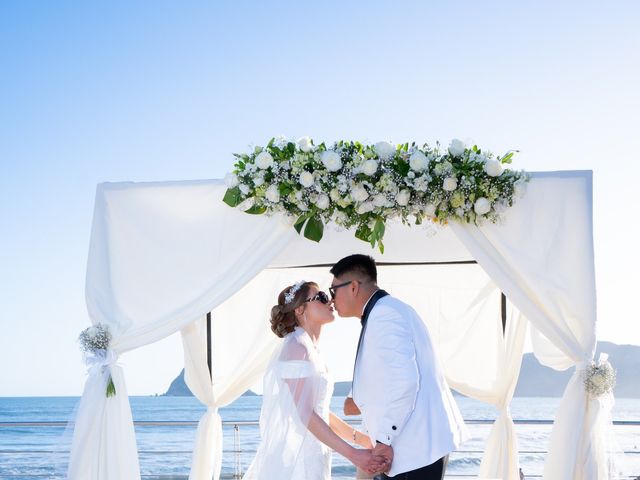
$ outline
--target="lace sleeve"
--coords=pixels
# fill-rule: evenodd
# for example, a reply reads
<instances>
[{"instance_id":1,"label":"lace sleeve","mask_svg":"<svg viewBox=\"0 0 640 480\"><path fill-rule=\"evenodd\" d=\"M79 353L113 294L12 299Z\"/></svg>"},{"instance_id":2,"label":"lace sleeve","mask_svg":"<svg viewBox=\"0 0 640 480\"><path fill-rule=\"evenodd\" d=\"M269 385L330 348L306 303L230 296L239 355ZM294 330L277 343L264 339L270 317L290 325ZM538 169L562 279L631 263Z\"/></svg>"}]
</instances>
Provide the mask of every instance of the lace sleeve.
<instances>
[{"instance_id":1,"label":"lace sleeve","mask_svg":"<svg viewBox=\"0 0 640 480\"><path fill-rule=\"evenodd\" d=\"M248 479L256 479L291 478L299 453L306 435L312 435L307 428L316 400L318 389L319 377L315 372L308 346L300 336L293 333L290 338L286 338L281 349L275 354L264 378L263 402L260 420L261 441L255 458L243 478Z\"/></svg>"}]
</instances>

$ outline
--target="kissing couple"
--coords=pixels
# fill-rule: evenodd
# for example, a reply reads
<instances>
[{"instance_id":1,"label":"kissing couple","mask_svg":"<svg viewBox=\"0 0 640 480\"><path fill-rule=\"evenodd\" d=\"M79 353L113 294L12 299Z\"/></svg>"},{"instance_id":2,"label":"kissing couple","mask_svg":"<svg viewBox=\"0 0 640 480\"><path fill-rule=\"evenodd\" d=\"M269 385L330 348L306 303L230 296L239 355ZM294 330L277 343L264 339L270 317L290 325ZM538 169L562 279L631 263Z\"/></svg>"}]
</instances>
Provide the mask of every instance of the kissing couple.
<instances>
[{"instance_id":1,"label":"kissing couple","mask_svg":"<svg viewBox=\"0 0 640 480\"><path fill-rule=\"evenodd\" d=\"M464 423L435 354L427 327L414 309L381 289L377 283L377 269L373 257L356 254L342 259L330 269L333 279L329 290L331 298L314 282L301 281L287 287L279 294L277 304L271 309L271 330L284 340L273 356L264 378L263 403L260 418L261 443L244 479L251 480L331 480L331 452L338 452L358 468L358 478L413 479L443 479L449 453L456 449L465 435ZM333 389L333 379L317 346L323 325L334 321L334 309L343 317L359 317L362 325L353 374L352 397L362 414L362 430L354 429L329 410Z\"/></svg>"}]
</instances>

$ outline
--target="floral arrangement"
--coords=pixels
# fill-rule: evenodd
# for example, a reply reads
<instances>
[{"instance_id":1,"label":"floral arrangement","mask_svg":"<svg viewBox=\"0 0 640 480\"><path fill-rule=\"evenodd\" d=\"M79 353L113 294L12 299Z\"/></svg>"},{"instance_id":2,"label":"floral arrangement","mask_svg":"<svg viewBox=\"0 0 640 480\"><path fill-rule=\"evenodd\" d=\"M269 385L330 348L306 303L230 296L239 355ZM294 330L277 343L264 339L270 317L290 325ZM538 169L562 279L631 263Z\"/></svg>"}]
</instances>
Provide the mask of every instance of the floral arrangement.
<instances>
[{"instance_id":1,"label":"floral arrangement","mask_svg":"<svg viewBox=\"0 0 640 480\"><path fill-rule=\"evenodd\" d=\"M112 338L112 336L107 326L102 324L97 324L86 329L81 332L78 339L81 349L86 355L88 354L100 357L105 357L108 348ZM110 397L116 394L116 389L110 374L106 390L106 396Z\"/></svg>"},{"instance_id":2,"label":"floral arrangement","mask_svg":"<svg viewBox=\"0 0 640 480\"><path fill-rule=\"evenodd\" d=\"M404 223L420 225L425 219L444 225L451 220L477 224L487 221L497 222L504 211L514 203L515 198L525 193L528 177L525 173L508 169L514 151L498 157L475 146L469 147L459 140L453 140L444 152L438 146L407 144L394 145L386 141L368 145L352 141L339 141L329 146L324 143L316 145L310 137L304 137L295 142L283 138L273 139L264 147L256 147L252 153L236 154L235 169L224 177L228 188L223 202L251 214L265 214L284 213L291 224L308 239L321 241L325 224L332 222L344 228L355 228L355 236L384 251L383 241L386 220L398 217Z\"/></svg>"},{"instance_id":3,"label":"floral arrangement","mask_svg":"<svg viewBox=\"0 0 640 480\"><path fill-rule=\"evenodd\" d=\"M604 357L598 363L594 362L584 371L584 383L585 389L589 397L596 398L609 393L613 391L616 383L616 373L611 364Z\"/></svg>"}]
</instances>

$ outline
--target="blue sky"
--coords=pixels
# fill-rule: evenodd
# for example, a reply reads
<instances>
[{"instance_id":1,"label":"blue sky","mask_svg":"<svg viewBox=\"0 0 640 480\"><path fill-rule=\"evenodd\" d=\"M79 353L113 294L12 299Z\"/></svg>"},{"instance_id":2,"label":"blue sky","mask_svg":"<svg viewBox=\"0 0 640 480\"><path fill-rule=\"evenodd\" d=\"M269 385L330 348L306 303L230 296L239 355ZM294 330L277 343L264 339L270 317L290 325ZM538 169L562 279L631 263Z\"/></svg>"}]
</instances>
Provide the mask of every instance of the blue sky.
<instances>
[{"instance_id":1,"label":"blue sky","mask_svg":"<svg viewBox=\"0 0 640 480\"><path fill-rule=\"evenodd\" d=\"M594 210L600 339L640 345L640 330L635 302L638 270L636 185L640 146L640 34L637 28L640 6L637 2L475 2L227 2L45 2L24 0L0 3L0 295L0 395L80 394L85 374L74 338L89 323L84 303L84 279L95 188L97 182L220 178L233 164L232 154L281 134L331 141L337 139L448 142L452 138L469 139L498 153L519 148L515 166L529 170L593 169L594 173ZM123 357L131 394L160 393L181 367L181 343L175 337Z\"/></svg>"}]
</instances>

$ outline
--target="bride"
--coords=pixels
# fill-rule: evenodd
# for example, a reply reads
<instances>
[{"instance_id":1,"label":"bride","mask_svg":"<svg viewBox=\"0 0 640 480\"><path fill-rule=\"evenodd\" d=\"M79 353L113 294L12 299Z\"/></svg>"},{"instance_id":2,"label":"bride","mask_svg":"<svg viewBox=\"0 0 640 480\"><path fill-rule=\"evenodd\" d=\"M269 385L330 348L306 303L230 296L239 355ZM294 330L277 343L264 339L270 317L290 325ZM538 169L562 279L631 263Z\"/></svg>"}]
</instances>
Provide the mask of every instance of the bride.
<instances>
[{"instance_id":1,"label":"bride","mask_svg":"<svg viewBox=\"0 0 640 480\"><path fill-rule=\"evenodd\" d=\"M334 320L334 313L327 294L319 290L317 283L301 281L284 289L278 297L278 304L273 307L271 313L271 329L279 337L284 339L271 360L264 378L263 404L260 419L261 443L244 479L277 479L331 480L331 452L335 450L361 469L369 471L381 471L388 468L383 458L372 455L370 439L363 433L354 429L331 412L329 406L333 390L333 381L317 345L323 325ZM358 449L346 442L354 442L364 449Z\"/></svg>"}]
</instances>

